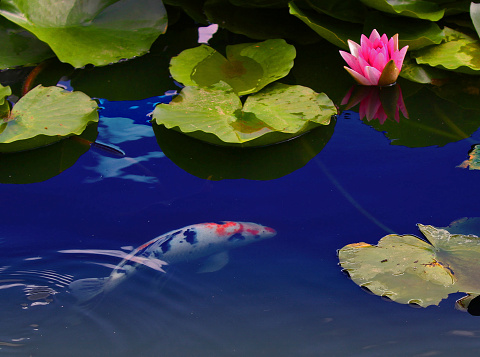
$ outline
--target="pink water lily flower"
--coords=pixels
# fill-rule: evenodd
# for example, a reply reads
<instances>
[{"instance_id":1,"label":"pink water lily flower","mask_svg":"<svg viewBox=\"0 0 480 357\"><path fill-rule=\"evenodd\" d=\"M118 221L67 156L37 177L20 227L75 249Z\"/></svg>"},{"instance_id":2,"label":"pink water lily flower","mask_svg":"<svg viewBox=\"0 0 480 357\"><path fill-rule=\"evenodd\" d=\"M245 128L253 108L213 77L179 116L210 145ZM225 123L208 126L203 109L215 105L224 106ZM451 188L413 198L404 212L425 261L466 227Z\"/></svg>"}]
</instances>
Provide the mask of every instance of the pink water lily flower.
<instances>
[{"instance_id":1,"label":"pink water lily flower","mask_svg":"<svg viewBox=\"0 0 480 357\"><path fill-rule=\"evenodd\" d=\"M385 86L395 83L401 70L408 46L403 47L400 51L398 48L398 33L389 39L385 33L380 37L379 33L374 29L369 38L362 34L361 39L361 43L359 46L355 41L347 40L351 53L340 51L340 54L350 67L344 67L360 85L374 85Z\"/></svg>"}]
</instances>

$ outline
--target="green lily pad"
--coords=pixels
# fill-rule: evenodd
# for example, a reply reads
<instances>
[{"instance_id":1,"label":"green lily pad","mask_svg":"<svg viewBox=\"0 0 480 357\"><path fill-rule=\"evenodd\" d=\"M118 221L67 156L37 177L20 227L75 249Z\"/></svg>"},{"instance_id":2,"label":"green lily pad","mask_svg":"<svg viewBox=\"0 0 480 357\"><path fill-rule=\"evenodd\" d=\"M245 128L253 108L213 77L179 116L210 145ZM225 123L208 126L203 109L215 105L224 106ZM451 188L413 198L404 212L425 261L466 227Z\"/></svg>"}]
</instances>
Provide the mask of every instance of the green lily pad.
<instances>
[{"instance_id":1,"label":"green lily pad","mask_svg":"<svg viewBox=\"0 0 480 357\"><path fill-rule=\"evenodd\" d=\"M230 0L206 0L203 9L204 12L210 22L218 24L222 28L234 33L244 35L252 39L258 40L262 40L282 38L294 41L297 43L311 43L316 41L317 37L312 31L304 26L301 22L289 15L285 8L253 7L235 6ZM227 36L231 37L231 34Z\"/></svg>"},{"instance_id":2,"label":"green lily pad","mask_svg":"<svg viewBox=\"0 0 480 357\"><path fill-rule=\"evenodd\" d=\"M172 57L170 71L175 80L182 83L186 86L197 86L207 87L222 81L228 84L240 95L256 92L270 83L286 76L292 67L296 52L294 46L289 45L282 39L270 40L259 43L252 43L227 46L226 50L227 58L209 46L205 45L183 51L176 57Z\"/></svg>"},{"instance_id":3,"label":"green lily pad","mask_svg":"<svg viewBox=\"0 0 480 357\"><path fill-rule=\"evenodd\" d=\"M445 32L436 23L417 19L394 16L383 14L376 11L370 11L366 17L364 29L364 34L370 34L373 29L377 29L380 34L385 33L390 37L398 33L399 35L399 48L409 45L408 52L414 51L421 48L441 43L445 38Z\"/></svg>"},{"instance_id":4,"label":"green lily pad","mask_svg":"<svg viewBox=\"0 0 480 357\"><path fill-rule=\"evenodd\" d=\"M0 84L0 105L3 105L5 102L6 97L10 96L12 93L11 88L8 86L4 86Z\"/></svg>"},{"instance_id":5,"label":"green lily pad","mask_svg":"<svg viewBox=\"0 0 480 357\"><path fill-rule=\"evenodd\" d=\"M77 136L76 135L48 146L27 151L11 153L0 153L0 183L5 184L26 184L45 181L55 176L60 174L75 164L80 157L90 149L90 143L94 142L97 136L97 123L93 123L88 125L84 132Z\"/></svg>"},{"instance_id":6,"label":"green lily pad","mask_svg":"<svg viewBox=\"0 0 480 357\"><path fill-rule=\"evenodd\" d=\"M366 288L376 295L385 296L399 303L412 303L425 307L431 305L436 305L449 294L459 292L480 294L480 283L478 279L478 263L480 256L480 238L474 235L451 234L447 230L436 228L432 226L419 224L419 228L426 238L428 242L411 235L397 235L393 234L383 237L376 246L365 243L350 244L339 250L340 265L345 269L356 284Z\"/></svg>"},{"instance_id":7,"label":"green lily pad","mask_svg":"<svg viewBox=\"0 0 480 357\"><path fill-rule=\"evenodd\" d=\"M313 30L322 37L333 44L345 50L349 50L348 41L350 39L355 39L359 38L363 28L361 25L335 19L329 16L316 13L307 10L301 9L292 1L289 5L290 13L301 20Z\"/></svg>"},{"instance_id":8,"label":"green lily pad","mask_svg":"<svg viewBox=\"0 0 480 357\"><path fill-rule=\"evenodd\" d=\"M446 27L444 28L445 36L445 41L439 45L426 48L417 51L411 54L419 64L427 64L431 66L463 73L480 75L480 41L476 38L470 36L464 33Z\"/></svg>"},{"instance_id":9,"label":"green lily pad","mask_svg":"<svg viewBox=\"0 0 480 357\"><path fill-rule=\"evenodd\" d=\"M48 44L61 61L69 63L76 67L81 67L87 64L104 65L146 53L154 41L160 34L165 32L167 23L167 15L162 2L155 0L92 0L87 3L75 0L65 0L60 3L47 0L1 0L0 5L0 14L8 19L31 32L41 40Z\"/></svg>"},{"instance_id":10,"label":"green lily pad","mask_svg":"<svg viewBox=\"0 0 480 357\"><path fill-rule=\"evenodd\" d=\"M478 34L480 34L480 4L471 2L470 9L470 16L474 26L477 33Z\"/></svg>"},{"instance_id":11,"label":"green lily pad","mask_svg":"<svg viewBox=\"0 0 480 357\"><path fill-rule=\"evenodd\" d=\"M433 21L438 21L444 16L445 10L440 7L439 5L434 2L418 0L404 0L400 1L392 0L361 0L361 2L368 6L383 12L404 16L416 18Z\"/></svg>"},{"instance_id":12,"label":"green lily pad","mask_svg":"<svg viewBox=\"0 0 480 357\"><path fill-rule=\"evenodd\" d=\"M55 56L55 55L47 44L41 41L30 32L1 16L0 17L0 42L2 45L0 48L0 69L12 68L13 67L39 63L44 60Z\"/></svg>"},{"instance_id":13,"label":"green lily pad","mask_svg":"<svg viewBox=\"0 0 480 357\"><path fill-rule=\"evenodd\" d=\"M463 168L467 168L471 170L480 170L480 145L475 145L469 153L469 159L468 159L464 161L458 166L457 167Z\"/></svg>"},{"instance_id":14,"label":"green lily pad","mask_svg":"<svg viewBox=\"0 0 480 357\"><path fill-rule=\"evenodd\" d=\"M307 3L315 10L321 14L324 14L335 18L339 20L363 24L367 13L367 10L365 6L357 0L307 0Z\"/></svg>"},{"instance_id":15,"label":"green lily pad","mask_svg":"<svg viewBox=\"0 0 480 357\"><path fill-rule=\"evenodd\" d=\"M11 111L9 116L3 119L3 130L0 134L0 152L11 152L27 150L51 144L69 136L82 134L88 123L98 121L97 103L82 92L68 92L58 87L47 87L37 86L18 101Z\"/></svg>"},{"instance_id":16,"label":"green lily pad","mask_svg":"<svg viewBox=\"0 0 480 357\"><path fill-rule=\"evenodd\" d=\"M429 66L425 65L421 65L417 63L413 58L407 57L404 61L400 75L401 77L409 80L414 82L426 84L428 83L433 84L439 83L445 79L450 77L450 72Z\"/></svg>"},{"instance_id":17,"label":"green lily pad","mask_svg":"<svg viewBox=\"0 0 480 357\"><path fill-rule=\"evenodd\" d=\"M223 82L214 86L206 88L196 87L185 87L180 94L169 104L158 104L153 113L153 120L158 124L162 124L169 128L175 128L201 140L220 145L253 146L267 145L295 137L319 125L328 125L332 116L337 112L335 106L325 94L319 94L308 88L300 86L291 86L277 83L255 94L248 97L243 107L239 97L234 92L232 88Z\"/></svg>"}]
</instances>

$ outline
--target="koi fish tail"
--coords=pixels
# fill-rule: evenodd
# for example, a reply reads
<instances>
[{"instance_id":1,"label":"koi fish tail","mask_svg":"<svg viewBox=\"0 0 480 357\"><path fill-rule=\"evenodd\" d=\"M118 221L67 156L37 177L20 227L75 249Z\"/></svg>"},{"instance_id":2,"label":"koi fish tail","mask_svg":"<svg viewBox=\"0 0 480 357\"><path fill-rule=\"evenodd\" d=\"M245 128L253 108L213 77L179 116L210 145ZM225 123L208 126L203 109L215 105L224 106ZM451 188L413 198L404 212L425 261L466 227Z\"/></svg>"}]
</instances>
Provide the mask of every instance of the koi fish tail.
<instances>
[{"instance_id":1,"label":"koi fish tail","mask_svg":"<svg viewBox=\"0 0 480 357\"><path fill-rule=\"evenodd\" d=\"M90 300L103 293L105 288L105 283L109 280L108 276L103 278L89 278L77 280L69 284L69 288L71 292L76 298L79 303L84 303Z\"/></svg>"}]
</instances>

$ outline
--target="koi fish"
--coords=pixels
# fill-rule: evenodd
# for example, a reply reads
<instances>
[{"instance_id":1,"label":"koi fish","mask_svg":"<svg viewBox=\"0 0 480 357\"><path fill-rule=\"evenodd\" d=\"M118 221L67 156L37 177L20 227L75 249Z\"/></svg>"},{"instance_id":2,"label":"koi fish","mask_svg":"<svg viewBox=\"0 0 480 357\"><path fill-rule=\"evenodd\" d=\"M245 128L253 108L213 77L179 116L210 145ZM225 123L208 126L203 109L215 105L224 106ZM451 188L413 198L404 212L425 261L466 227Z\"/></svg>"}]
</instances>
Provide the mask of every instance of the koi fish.
<instances>
[{"instance_id":1,"label":"koi fish","mask_svg":"<svg viewBox=\"0 0 480 357\"><path fill-rule=\"evenodd\" d=\"M275 236L276 230L255 223L226 221L219 223L204 223L191 225L180 229L171 231L147 242L135 249L122 260L113 270L110 276L101 278L90 278L77 280L69 284L70 290L80 303L90 300L98 295L113 289L136 271L139 266L144 265L152 267L163 272L162 266L165 265L186 262L206 257L205 261L198 271L199 273L212 272L222 269L229 261L228 251L232 249Z\"/></svg>"}]
</instances>

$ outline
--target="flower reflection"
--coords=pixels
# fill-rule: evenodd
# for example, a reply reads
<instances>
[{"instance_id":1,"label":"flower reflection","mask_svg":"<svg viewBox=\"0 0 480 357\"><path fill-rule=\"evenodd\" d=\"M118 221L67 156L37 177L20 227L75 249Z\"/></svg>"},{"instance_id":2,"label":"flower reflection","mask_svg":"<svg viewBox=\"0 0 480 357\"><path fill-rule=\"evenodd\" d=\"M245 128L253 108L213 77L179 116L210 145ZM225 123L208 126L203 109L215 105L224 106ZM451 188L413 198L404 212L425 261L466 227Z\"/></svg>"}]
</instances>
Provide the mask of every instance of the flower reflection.
<instances>
[{"instance_id":1,"label":"flower reflection","mask_svg":"<svg viewBox=\"0 0 480 357\"><path fill-rule=\"evenodd\" d=\"M359 114L361 119L365 118L369 121L376 119L378 119L381 125L389 118L399 123L401 111L403 117L408 118L408 113L404 103L401 89L399 85L396 85L387 87L357 86L352 87L344 97L341 104L346 105L345 109L347 110L359 104Z\"/></svg>"}]
</instances>

